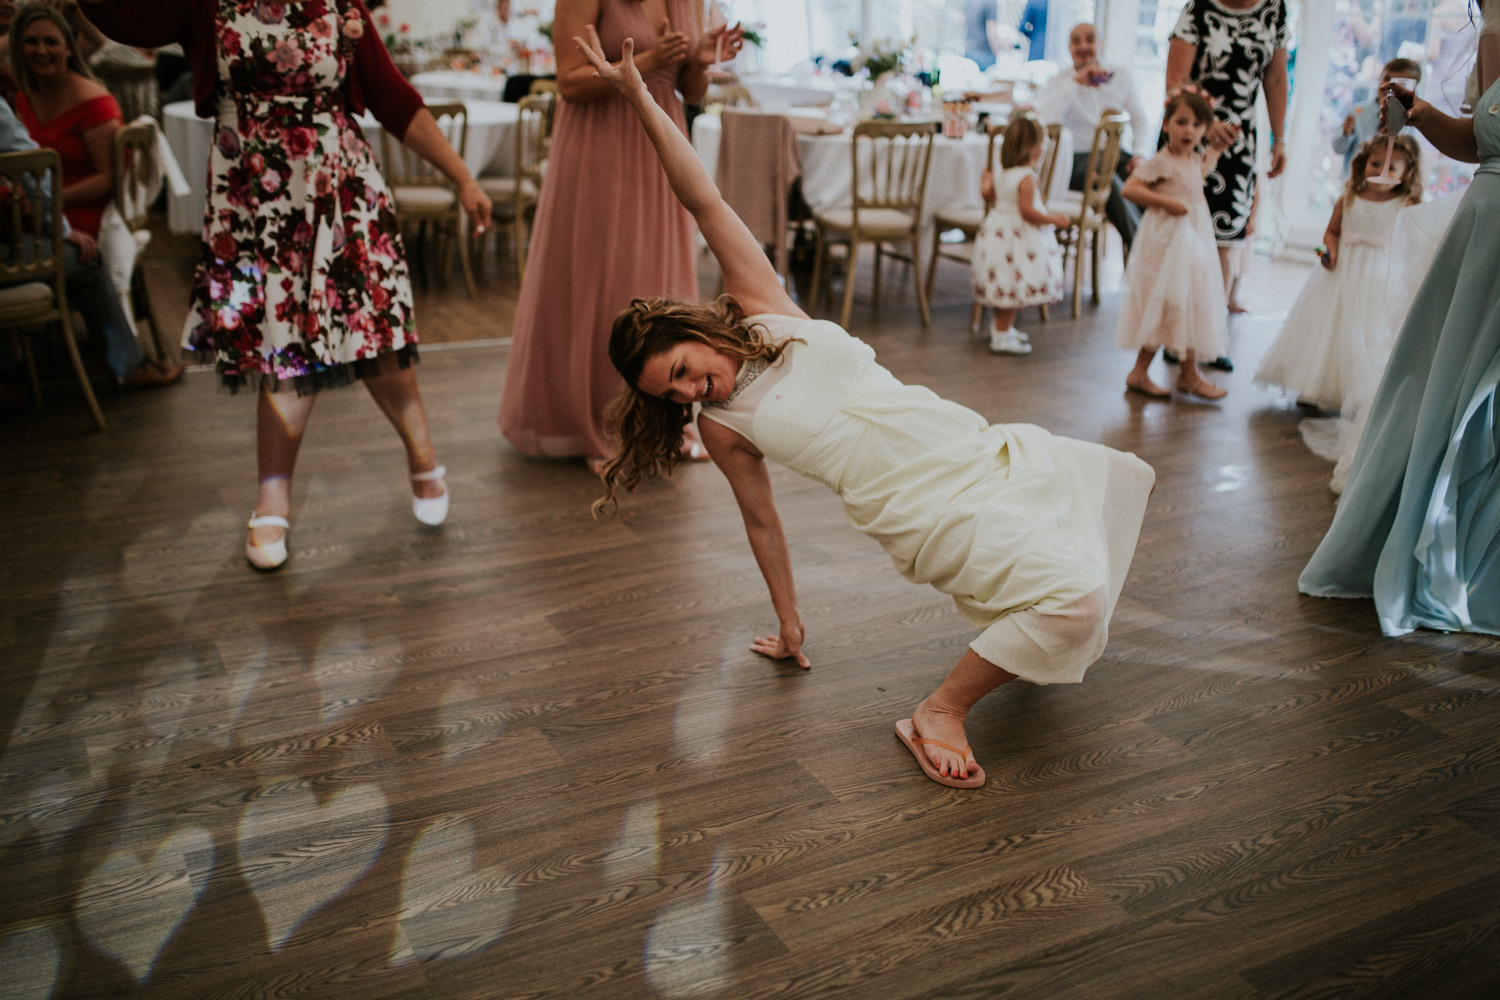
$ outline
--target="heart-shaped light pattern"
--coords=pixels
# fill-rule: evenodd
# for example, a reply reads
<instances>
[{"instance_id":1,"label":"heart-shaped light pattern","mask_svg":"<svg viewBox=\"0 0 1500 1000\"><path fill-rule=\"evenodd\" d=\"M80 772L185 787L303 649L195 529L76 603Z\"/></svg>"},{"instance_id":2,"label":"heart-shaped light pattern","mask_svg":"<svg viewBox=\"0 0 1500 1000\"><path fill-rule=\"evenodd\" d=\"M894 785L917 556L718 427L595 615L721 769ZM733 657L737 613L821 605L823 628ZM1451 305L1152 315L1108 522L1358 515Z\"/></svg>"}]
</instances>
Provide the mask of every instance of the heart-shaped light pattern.
<instances>
[{"instance_id":1,"label":"heart-shaped light pattern","mask_svg":"<svg viewBox=\"0 0 1500 1000\"><path fill-rule=\"evenodd\" d=\"M403 936L411 952L421 959L450 958L481 952L504 934L515 912L517 891L509 872L498 864L476 869L476 837L470 820L450 815L435 820L425 828L411 849L406 866L400 922Z\"/></svg>"},{"instance_id":2,"label":"heart-shaped light pattern","mask_svg":"<svg viewBox=\"0 0 1500 1000\"><path fill-rule=\"evenodd\" d=\"M385 796L375 785L363 784L344 790L320 805L312 789L293 779L264 786L241 818L238 841L241 870L266 920L269 947L279 951L291 934L315 911L337 898L373 864L383 848L389 825L389 807Z\"/></svg>"},{"instance_id":3,"label":"heart-shaped light pattern","mask_svg":"<svg viewBox=\"0 0 1500 1000\"><path fill-rule=\"evenodd\" d=\"M214 844L211 835L199 826L178 830L161 842L146 862L130 851L115 851L90 873L80 890L76 908L78 928L97 948L123 961L138 984L146 981L163 947L194 906L205 885L213 863Z\"/></svg>"}]
</instances>

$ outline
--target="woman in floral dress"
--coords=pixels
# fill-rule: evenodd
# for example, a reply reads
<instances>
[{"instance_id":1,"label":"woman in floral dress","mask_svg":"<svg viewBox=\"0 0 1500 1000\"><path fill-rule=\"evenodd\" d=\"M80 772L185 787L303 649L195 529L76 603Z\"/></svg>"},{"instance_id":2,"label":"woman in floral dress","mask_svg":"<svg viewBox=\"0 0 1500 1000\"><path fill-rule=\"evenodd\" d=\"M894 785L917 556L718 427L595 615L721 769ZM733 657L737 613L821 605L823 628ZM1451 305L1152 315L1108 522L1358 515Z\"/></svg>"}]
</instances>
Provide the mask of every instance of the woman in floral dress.
<instances>
[{"instance_id":1,"label":"woman in floral dress","mask_svg":"<svg viewBox=\"0 0 1500 1000\"><path fill-rule=\"evenodd\" d=\"M85 13L112 39L146 48L181 43L192 67L198 113L216 118L201 257L184 337L188 349L213 352L222 378L231 389L250 383L259 389L257 428L259 493L246 541L246 557L256 569L276 569L285 562L291 479L297 451L318 390L360 378L405 445L416 517L425 524L440 524L448 512L444 469L437 464L412 364L417 355L410 283L392 199L354 116L368 108L383 125L453 181L478 232L488 224L490 203L381 45L363 0L83 0Z\"/></svg>"},{"instance_id":2,"label":"woman in floral dress","mask_svg":"<svg viewBox=\"0 0 1500 1000\"><path fill-rule=\"evenodd\" d=\"M1241 248L1249 233L1256 192L1256 99L1263 86L1272 135L1269 179L1278 176L1285 166L1284 124L1289 90L1286 47L1290 33L1284 0L1188 0L1169 41L1166 75L1167 98L1186 86L1195 86L1214 101L1217 122L1209 128L1208 140L1229 146L1204 181L1227 297L1232 301ZM1224 370L1233 370L1228 358L1220 358L1211 364Z\"/></svg>"}]
</instances>

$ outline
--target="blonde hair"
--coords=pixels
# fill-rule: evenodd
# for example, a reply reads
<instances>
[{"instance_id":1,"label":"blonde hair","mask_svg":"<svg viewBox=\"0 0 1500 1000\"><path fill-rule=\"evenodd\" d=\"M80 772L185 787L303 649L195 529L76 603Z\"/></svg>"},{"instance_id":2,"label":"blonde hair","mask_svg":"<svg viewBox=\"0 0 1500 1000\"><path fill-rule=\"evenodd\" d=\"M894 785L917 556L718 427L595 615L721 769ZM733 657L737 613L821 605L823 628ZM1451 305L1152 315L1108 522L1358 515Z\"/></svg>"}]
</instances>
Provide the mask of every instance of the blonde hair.
<instances>
[{"instance_id":1,"label":"blonde hair","mask_svg":"<svg viewBox=\"0 0 1500 1000\"><path fill-rule=\"evenodd\" d=\"M41 3L23 3L18 6L9 30L9 55L13 77L20 90L32 96L37 92L37 81L24 57L23 32L35 22L42 20L51 22L59 31L67 50L66 67L72 72L90 80L98 80L89 65L80 54L75 33L63 15L49 5Z\"/></svg>"},{"instance_id":2,"label":"blonde hair","mask_svg":"<svg viewBox=\"0 0 1500 1000\"><path fill-rule=\"evenodd\" d=\"M1003 169L1026 165L1032 152L1043 145L1045 135L1042 125L1034 118L1028 115L1021 115L1011 120L1006 129L1000 151L1000 162Z\"/></svg>"},{"instance_id":3,"label":"blonde hair","mask_svg":"<svg viewBox=\"0 0 1500 1000\"><path fill-rule=\"evenodd\" d=\"M644 393L636 388L648 360L689 339L742 362L756 358L772 364L780 358L786 344L769 342L765 328L748 321L735 298L725 294L714 301L698 303L657 298L635 300L614 320L608 346L608 358L627 384L611 404L606 415L610 435L616 443L616 452L606 461L601 476L606 494L592 505L595 516L616 511L618 488L630 492L643 480L669 471L680 460L684 425L691 417L691 406Z\"/></svg>"},{"instance_id":4,"label":"blonde hair","mask_svg":"<svg viewBox=\"0 0 1500 1000\"><path fill-rule=\"evenodd\" d=\"M1423 190L1420 147L1412 136L1405 134L1395 136L1395 148L1391 155L1404 154L1407 162L1401 181L1391 189L1403 196L1408 205L1418 204L1423 199ZM1350 171L1343 196L1346 210L1358 195L1368 189L1369 183L1366 172L1369 163L1373 157L1380 157L1382 164L1388 136L1375 136L1359 149L1350 164Z\"/></svg>"}]
</instances>

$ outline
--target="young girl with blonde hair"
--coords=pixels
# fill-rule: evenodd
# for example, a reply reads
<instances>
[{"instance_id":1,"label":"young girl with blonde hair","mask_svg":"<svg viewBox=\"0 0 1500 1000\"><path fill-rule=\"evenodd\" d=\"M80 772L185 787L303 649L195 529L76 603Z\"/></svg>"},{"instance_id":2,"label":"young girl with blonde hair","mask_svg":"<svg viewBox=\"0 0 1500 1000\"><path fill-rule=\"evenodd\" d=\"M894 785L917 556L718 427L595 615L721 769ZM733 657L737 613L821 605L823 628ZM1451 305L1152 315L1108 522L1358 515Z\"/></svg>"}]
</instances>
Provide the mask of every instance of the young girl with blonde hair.
<instances>
[{"instance_id":1,"label":"young girl with blonde hair","mask_svg":"<svg viewBox=\"0 0 1500 1000\"><path fill-rule=\"evenodd\" d=\"M1343 410L1372 362L1383 366L1392 335L1387 288L1391 250L1389 243L1399 212L1422 199L1420 149L1412 136L1399 135L1387 165L1388 136L1378 136L1365 144L1353 158L1345 190L1335 206L1323 237L1321 268L1308 279L1255 377L1258 383L1277 385L1306 404L1328 411Z\"/></svg>"}]
</instances>

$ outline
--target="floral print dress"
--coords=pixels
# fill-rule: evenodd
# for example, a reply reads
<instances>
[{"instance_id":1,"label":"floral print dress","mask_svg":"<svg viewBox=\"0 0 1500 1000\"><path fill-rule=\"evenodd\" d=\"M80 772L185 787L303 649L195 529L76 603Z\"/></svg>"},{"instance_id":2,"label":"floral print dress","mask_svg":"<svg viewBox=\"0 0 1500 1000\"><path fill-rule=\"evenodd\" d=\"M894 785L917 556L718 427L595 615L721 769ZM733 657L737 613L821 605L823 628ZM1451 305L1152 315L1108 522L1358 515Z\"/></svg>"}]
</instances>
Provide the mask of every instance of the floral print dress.
<instances>
[{"instance_id":1,"label":"floral print dress","mask_svg":"<svg viewBox=\"0 0 1500 1000\"><path fill-rule=\"evenodd\" d=\"M341 85L351 56L344 41L363 31L357 6L334 0L303 0L299 4L258 0L215 0L220 93L215 142L211 151L202 258L196 272L183 344L193 351L213 351L222 380L233 389L248 382L293 383L300 393L374 373L378 355L394 352L403 366L417 353L410 282L391 196L357 122L346 109Z\"/></svg>"},{"instance_id":2,"label":"floral print dress","mask_svg":"<svg viewBox=\"0 0 1500 1000\"><path fill-rule=\"evenodd\" d=\"M1243 244L1252 209L1256 184L1256 103L1264 73L1277 50L1286 49L1290 35L1285 0L1263 0L1247 10L1235 10L1212 0L1188 0L1171 36L1196 47L1190 79L1214 98L1216 116L1242 128L1238 140L1222 155L1204 181L1216 241L1221 247Z\"/></svg>"},{"instance_id":3,"label":"floral print dress","mask_svg":"<svg viewBox=\"0 0 1500 1000\"><path fill-rule=\"evenodd\" d=\"M1030 167L1016 166L1007 169L995 178L996 202L984 217L977 232L971 266L971 282L976 301L987 307L1006 309L1045 304L1061 299L1063 273L1062 254L1052 225L1035 226L1020 215L1018 191L1022 180L1029 176L1033 181L1033 206L1037 212L1046 212L1038 180Z\"/></svg>"}]
</instances>

